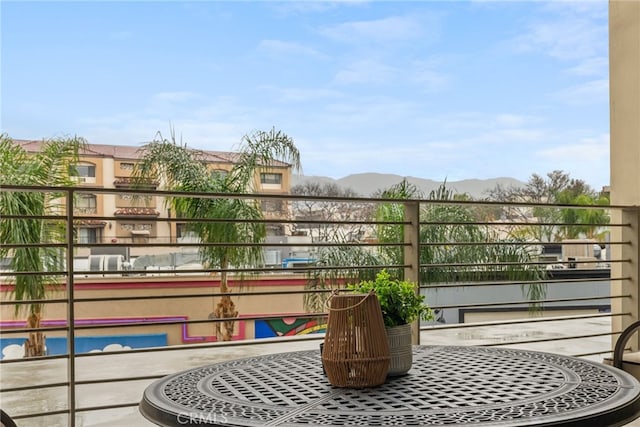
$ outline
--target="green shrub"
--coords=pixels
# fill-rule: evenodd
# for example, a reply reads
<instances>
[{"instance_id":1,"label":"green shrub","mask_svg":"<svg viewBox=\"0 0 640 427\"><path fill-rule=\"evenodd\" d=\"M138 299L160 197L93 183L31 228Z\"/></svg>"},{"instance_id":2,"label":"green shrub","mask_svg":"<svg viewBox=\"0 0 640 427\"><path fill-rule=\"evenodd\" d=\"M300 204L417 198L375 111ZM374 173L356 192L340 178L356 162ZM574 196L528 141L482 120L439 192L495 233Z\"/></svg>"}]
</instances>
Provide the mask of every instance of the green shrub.
<instances>
[{"instance_id":1,"label":"green shrub","mask_svg":"<svg viewBox=\"0 0 640 427\"><path fill-rule=\"evenodd\" d=\"M392 278L386 270L382 270L373 281L362 281L358 283L348 285L347 289L355 293L359 293L366 294L372 291L376 294L380 304L384 321L386 327L390 327L397 326L412 322L418 319L425 320L430 320L434 319L432 311L424 301L424 296L416 294L414 283L407 281L402 281Z\"/></svg>"}]
</instances>

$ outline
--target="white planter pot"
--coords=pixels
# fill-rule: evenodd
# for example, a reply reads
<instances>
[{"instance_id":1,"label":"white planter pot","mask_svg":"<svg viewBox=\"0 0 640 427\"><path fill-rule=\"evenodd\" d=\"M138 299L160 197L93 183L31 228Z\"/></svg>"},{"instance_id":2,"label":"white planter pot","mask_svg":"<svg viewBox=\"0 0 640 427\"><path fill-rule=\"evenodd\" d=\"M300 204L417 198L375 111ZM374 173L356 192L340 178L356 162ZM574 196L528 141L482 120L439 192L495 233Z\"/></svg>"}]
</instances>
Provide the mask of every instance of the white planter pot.
<instances>
[{"instance_id":1,"label":"white planter pot","mask_svg":"<svg viewBox=\"0 0 640 427\"><path fill-rule=\"evenodd\" d=\"M395 376L402 375L408 372L412 365L412 353L411 330L411 325L408 324L386 328L388 344L389 344L391 359L390 365L387 376Z\"/></svg>"}]
</instances>

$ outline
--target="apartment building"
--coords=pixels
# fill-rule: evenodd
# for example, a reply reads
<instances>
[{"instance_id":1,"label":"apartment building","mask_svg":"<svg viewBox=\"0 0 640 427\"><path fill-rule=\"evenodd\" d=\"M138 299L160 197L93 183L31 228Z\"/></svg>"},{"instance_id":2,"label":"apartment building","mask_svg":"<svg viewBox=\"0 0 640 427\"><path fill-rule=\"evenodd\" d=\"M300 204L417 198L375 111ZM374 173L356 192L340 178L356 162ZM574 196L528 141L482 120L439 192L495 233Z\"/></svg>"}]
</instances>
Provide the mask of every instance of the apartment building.
<instances>
[{"instance_id":1,"label":"apartment building","mask_svg":"<svg viewBox=\"0 0 640 427\"><path fill-rule=\"evenodd\" d=\"M134 197L130 194L116 193L101 193L91 192L92 188L124 189L132 188L132 174L135 165L141 156L140 147L120 145L87 144L81 154L78 166L78 185L87 187L87 191L79 193L75 205L75 215L89 217L76 222L76 243L179 243L189 238L185 234L185 224L178 221L166 221L176 215L166 204L162 196ZM291 165L276 161L274 166L256 171L254 187L261 193L288 194L291 187ZM235 163L238 154L233 152L204 151L203 155L212 170L229 171ZM282 200L270 199L262 202L262 207L265 217L269 219L285 218L288 214L288 208ZM13 140L28 152L37 152L41 149L42 141ZM275 224L269 226L268 235L282 235L287 232L283 226ZM162 189L161 183L153 182L148 184L150 189Z\"/></svg>"}]
</instances>

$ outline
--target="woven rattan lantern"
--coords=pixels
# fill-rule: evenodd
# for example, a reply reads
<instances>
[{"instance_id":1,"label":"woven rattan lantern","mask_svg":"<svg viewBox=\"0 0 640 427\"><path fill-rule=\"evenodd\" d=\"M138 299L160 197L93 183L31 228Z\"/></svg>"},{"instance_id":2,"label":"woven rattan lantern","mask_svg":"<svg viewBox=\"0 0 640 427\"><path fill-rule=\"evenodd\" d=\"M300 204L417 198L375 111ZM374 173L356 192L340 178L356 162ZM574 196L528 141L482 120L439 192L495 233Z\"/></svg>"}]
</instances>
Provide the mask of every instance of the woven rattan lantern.
<instances>
[{"instance_id":1,"label":"woven rattan lantern","mask_svg":"<svg viewBox=\"0 0 640 427\"><path fill-rule=\"evenodd\" d=\"M351 388L364 388L384 384L390 363L390 354L380 306L376 296L373 292L368 294L349 294L341 295L333 293L328 302L329 308L329 316L322 354L322 361L329 381L333 386Z\"/></svg>"}]
</instances>

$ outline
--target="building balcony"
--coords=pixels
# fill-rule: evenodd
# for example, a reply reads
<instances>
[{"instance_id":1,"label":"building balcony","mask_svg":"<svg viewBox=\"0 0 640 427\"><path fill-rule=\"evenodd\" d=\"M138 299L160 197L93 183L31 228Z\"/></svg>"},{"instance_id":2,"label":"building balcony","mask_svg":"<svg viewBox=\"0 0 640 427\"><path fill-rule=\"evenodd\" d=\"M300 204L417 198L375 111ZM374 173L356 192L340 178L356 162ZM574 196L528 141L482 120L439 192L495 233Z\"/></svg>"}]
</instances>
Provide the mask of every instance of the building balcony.
<instances>
[{"instance_id":1,"label":"building balcony","mask_svg":"<svg viewBox=\"0 0 640 427\"><path fill-rule=\"evenodd\" d=\"M93 215L97 214L97 208L95 207L75 207L74 210L77 215Z\"/></svg>"},{"instance_id":2,"label":"building balcony","mask_svg":"<svg viewBox=\"0 0 640 427\"><path fill-rule=\"evenodd\" d=\"M160 215L159 211L153 208L145 207L125 207L119 208L114 212L114 217L121 217L125 216L130 217L157 217Z\"/></svg>"}]
</instances>

